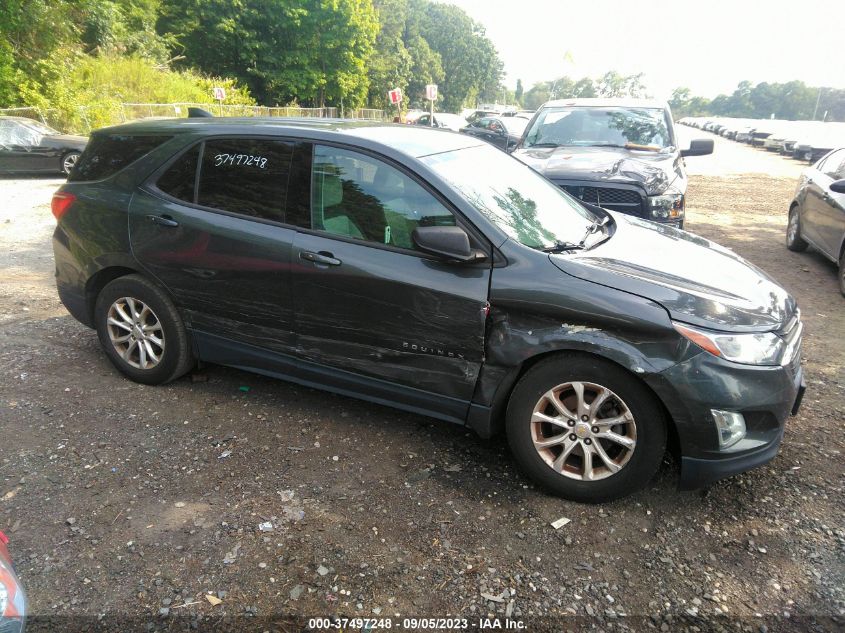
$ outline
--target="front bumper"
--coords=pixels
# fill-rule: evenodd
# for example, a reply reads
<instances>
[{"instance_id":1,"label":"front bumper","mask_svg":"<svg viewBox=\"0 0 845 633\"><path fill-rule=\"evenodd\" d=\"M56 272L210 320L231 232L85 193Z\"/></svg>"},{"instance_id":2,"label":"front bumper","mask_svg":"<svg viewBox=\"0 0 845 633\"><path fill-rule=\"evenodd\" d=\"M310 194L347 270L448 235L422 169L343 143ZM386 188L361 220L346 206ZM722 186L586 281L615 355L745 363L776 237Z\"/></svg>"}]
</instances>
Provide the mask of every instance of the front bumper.
<instances>
[{"instance_id":1,"label":"front bumper","mask_svg":"<svg viewBox=\"0 0 845 633\"><path fill-rule=\"evenodd\" d=\"M705 352L701 353L664 371L652 386L664 402L675 423L681 450L681 489L687 490L702 487L722 478L760 466L775 457L782 439L786 419L798 411L805 388L799 355L787 366L768 367L743 365L723 360ZM724 450L719 447L717 430L711 413L713 409L741 412L746 420L746 436L738 442Z\"/></svg>"}]
</instances>

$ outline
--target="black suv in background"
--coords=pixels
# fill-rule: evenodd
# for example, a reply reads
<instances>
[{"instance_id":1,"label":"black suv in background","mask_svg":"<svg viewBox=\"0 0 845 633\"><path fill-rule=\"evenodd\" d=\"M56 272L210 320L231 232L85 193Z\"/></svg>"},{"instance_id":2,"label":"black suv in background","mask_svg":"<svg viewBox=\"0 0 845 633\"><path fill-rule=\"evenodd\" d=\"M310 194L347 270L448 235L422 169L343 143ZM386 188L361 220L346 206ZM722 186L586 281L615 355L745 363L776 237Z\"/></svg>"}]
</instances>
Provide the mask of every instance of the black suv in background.
<instances>
[{"instance_id":1,"label":"black suv in background","mask_svg":"<svg viewBox=\"0 0 845 633\"><path fill-rule=\"evenodd\" d=\"M762 464L776 455L788 414L797 410L803 390L800 350L802 326L795 300L767 276L728 250L692 234L579 202L509 155L470 136L420 128L333 120L190 119L136 123L96 132L69 180L54 196L56 281L62 302L78 320L96 329L104 352L116 368L135 381L154 385L179 378L199 360L245 369L467 425L485 437L504 430L519 465L538 483L567 498L595 502L621 497L645 485L661 463L670 433L680 440L682 486L696 486Z\"/></svg>"},{"instance_id":2,"label":"black suv in background","mask_svg":"<svg viewBox=\"0 0 845 633\"><path fill-rule=\"evenodd\" d=\"M521 141L514 149L514 155L570 194L584 202L643 218L683 228L687 180L683 157L709 154L713 152L713 140L694 140L688 149L679 150L670 109L665 103L636 99L570 99L547 102L537 111Z\"/></svg>"}]
</instances>

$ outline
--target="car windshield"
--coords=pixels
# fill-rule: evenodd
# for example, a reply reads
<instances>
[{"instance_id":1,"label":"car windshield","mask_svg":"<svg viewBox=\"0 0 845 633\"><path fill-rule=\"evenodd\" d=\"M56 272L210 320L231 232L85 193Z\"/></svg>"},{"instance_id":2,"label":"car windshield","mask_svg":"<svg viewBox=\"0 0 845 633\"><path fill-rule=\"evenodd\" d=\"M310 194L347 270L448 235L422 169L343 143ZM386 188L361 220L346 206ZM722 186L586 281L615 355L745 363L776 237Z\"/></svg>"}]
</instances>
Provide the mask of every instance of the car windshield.
<instances>
[{"instance_id":1,"label":"car windshield","mask_svg":"<svg viewBox=\"0 0 845 633\"><path fill-rule=\"evenodd\" d=\"M584 236L585 230L600 219L572 198L529 167L498 149L485 145L430 155L421 159L457 190L485 217L512 238L526 246L537 249L553 248L561 243L577 244Z\"/></svg>"},{"instance_id":2,"label":"car windshield","mask_svg":"<svg viewBox=\"0 0 845 633\"><path fill-rule=\"evenodd\" d=\"M525 146L614 146L657 151L671 146L672 142L663 108L556 106L543 109L535 120L526 138Z\"/></svg>"},{"instance_id":3,"label":"car windshield","mask_svg":"<svg viewBox=\"0 0 845 633\"><path fill-rule=\"evenodd\" d=\"M505 127L508 133L515 136L521 136L525 129L529 121L520 117L512 116L514 117L502 117L499 119Z\"/></svg>"}]
</instances>

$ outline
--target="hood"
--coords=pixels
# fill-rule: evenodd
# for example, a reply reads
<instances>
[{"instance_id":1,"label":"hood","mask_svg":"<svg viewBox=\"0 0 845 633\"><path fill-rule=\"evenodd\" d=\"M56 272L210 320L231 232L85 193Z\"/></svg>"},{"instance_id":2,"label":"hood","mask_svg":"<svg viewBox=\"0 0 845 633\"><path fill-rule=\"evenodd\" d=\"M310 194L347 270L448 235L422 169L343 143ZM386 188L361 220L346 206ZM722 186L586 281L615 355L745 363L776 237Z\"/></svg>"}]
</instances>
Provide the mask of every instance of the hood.
<instances>
[{"instance_id":1,"label":"hood","mask_svg":"<svg viewBox=\"0 0 845 633\"><path fill-rule=\"evenodd\" d=\"M622 148L566 146L553 148L518 148L513 155L552 181L562 180L602 181L637 185L643 187L648 195L661 195L677 177L682 175L679 155L676 151L669 153L630 150Z\"/></svg>"},{"instance_id":2,"label":"hood","mask_svg":"<svg viewBox=\"0 0 845 633\"><path fill-rule=\"evenodd\" d=\"M696 235L664 225L650 222L622 214L610 212L616 222L615 232L611 238L594 248L576 253L550 256L552 263L568 274L650 299L662 305L674 320L711 329L741 331L767 331L781 329L796 310L795 300L781 287L763 272L728 249Z\"/></svg>"},{"instance_id":3,"label":"hood","mask_svg":"<svg viewBox=\"0 0 845 633\"><path fill-rule=\"evenodd\" d=\"M83 150L87 144L88 140L88 137L75 135L57 134L43 137L42 143L61 148L68 147L76 149Z\"/></svg>"}]
</instances>

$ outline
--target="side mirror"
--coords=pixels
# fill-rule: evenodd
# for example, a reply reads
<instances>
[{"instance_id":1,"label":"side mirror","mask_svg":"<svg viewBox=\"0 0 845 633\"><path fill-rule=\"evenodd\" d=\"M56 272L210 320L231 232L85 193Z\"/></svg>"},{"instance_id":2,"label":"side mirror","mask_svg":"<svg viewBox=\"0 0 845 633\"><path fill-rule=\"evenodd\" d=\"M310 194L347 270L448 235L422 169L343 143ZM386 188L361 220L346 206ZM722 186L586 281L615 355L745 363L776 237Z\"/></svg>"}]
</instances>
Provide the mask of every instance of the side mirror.
<instances>
[{"instance_id":1,"label":"side mirror","mask_svg":"<svg viewBox=\"0 0 845 633\"><path fill-rule=\"evenodd\" d=\"M696 156L712 154L714 150L714 141L711 139L696 139L691 141L689 148L681 151L681 156L685 157L692 156Z\"/></svg>"},{"instance_id":2,"label":"side mirror","mask_svg":"<svg viewBox=\"0 0 845 633\"><path fill-rule=\"evenodd\" d=\"M506 150L509 153L513 152L517 147L519 143L519 141L515 139L511 138L508 138Z\"/></svg>"},{"instance_id":3,"label":"side mirror","mask_svg":"<svg viewBox=\"0 0 845 633\"><path fill-rule=\"evenodd\" d=\"M426 252L441 256L451 261L464 262L480 261L486 258L482 251L471 249L469 237L463 229L457 226L431 226L421 227L417 226L412 233L412 240L417 247Z\"/></svg>"},{"instance_id":4,"label":"side mirror","mask_svg":"<svg viewBox=\"0 0 845 633\"><path fill-rule=\"evenodd\" d=\"M830 186L831 191L838 193L845 193L845 179L834 181Z\"/></svg>"}]
</instances>

